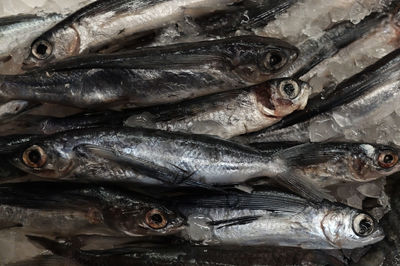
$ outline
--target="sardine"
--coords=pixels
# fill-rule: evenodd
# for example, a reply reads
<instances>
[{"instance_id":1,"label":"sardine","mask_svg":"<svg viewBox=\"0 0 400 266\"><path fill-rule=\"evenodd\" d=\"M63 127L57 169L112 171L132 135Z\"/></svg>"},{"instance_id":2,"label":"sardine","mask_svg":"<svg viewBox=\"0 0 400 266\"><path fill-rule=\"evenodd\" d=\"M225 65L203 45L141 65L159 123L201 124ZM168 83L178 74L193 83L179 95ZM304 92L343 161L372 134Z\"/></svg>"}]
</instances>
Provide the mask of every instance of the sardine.
<instances>
[{"instance_id":1,"label":"sardine","mask_svg":"<svg viewBox=\"0 0 400 266\"><path fill-rule=\"evenodd\" d=\"M280 40L254 36L242 36L219 40L178 44L168 46L147 48L122 54L102 55L95 55L66 60L43 69L24 74L11 76L0 76L0 97L6 100L25 100L37 102L49 102L86 108L103 107L127 104L132 107L140 107L180 101L218 92L240 88L257 84L270 79L275 75L293 62L297 55L296 48Z\"/></svg>"},{"instance_id":2,"label":"sardine","mask_svg":"<svg viewBox=\"0 0 400 266\"><path fill-rule=\"evenodd\" d=\"M296 80L286 79L265 82L245 90L239 90L207 96L178 104L149 108L142 111L128 110L121 112L112 112L84 114L63 118L45 118L34 116L26 116L21 119L26 122L26 129L20 119L16 122L21 124L23 130L47 134L68 130L89 127L111 125L141 126L172 131L177 131L215 135L226 138L262 129L278 121L283 117L295 110L304 108L311 89L307 84Z\"/></svg>"},{"instance_id":3,"label":"sardine","mask_svg":"<svg viewBox=\"0 0 400 266\"><path fill-rule=\"evenodd\" d=\"M346 265L343 260L334 257L322 251L312 250L303 250L299 248L257 247L251 247L243 248L231 247L223 248L182 245L175 244L166 246L144 247L125 247L108 250L80 250L71 243L62 243L41 237L31 236L27 236L32 242L37 243L59 256L63 256L65 261L70 261L76 263L82 263L88 266L105 266L118 264L123 265L224 265L229 266L246 265L298 265L302 264L313 265ZM28 264L16 264L23 266Z\"/></svg>"},{"instance_id":4,"label":"sardine","mask_svg":"<svg viewBox=\"0 0 400 266\"><path fill-rule=\"evenodd\" d=\"M211 245L256 246L260 245L283 246L293 246L308 249L353 249L376 243L385 237L382 230L373 217L359 210L342 205L324 202L316 204L311 203L306 200L293 195L274 191L264 191L251 194L235 195L209 195L193 196L175 199L179 211L187 218L188 228L183 233L182 237L201 245Z\"/></svg>"},{"instance_id":5,"label":"sardine","mask_svg":"<svg viewBox=\"0 0 400 266\"><path fill-rule=\"evenodd\" d=\"M49 30L44 33L33 42L31 48L31 54L25 61L26 67L41 66L50 62L72 56L91 52L95 51L111 43L133 35L151 31L176 22L182 19L186 16L196 17L211 13L216 11L230 9L238 0L158 0L157 1L151 0L138 1L128 0L101 0L90 4L80 9L72 14Z\"/></svg>"},{"instance_id":6,"label":"sardine","mask_svg":"<svg viewBox=\"0 0 400 266\"><path fill-rule=\"evenodd\" d=\"M303 196L319 201L323 198L333 199L302 177L298 177L292 173L290 165L285 161L286 154L282 153L268 155L253 148L228 141L204 135L194 135L177 132L168 132L154 129L136 128L94 128L68 131L33 140L12 150L8 161L25 172L46 178L58 179L118 181L129 182L135 184L143 184L169 186L202 186L208 188L212 185L231 185L241 183L253 178L264 176L270 177Z\"/></svg>"},{"instance_id":7,"label":"sardine","mask_svg":"<svg viewBox=\"0 0 400 266\"><path fill-rule=\"evenodd\" d=\"M28 233L34 233L55 236L71 236L81 234L119 235L123 236L152 235L164 235L178 231L184 220L179 215L151 199L132 192L128 193L114 189L84 185L63 184L39 182L35 183L7 184L0 187L0 220L1 228L12 227L16 226Z\"/></svg>"}]
</instances>

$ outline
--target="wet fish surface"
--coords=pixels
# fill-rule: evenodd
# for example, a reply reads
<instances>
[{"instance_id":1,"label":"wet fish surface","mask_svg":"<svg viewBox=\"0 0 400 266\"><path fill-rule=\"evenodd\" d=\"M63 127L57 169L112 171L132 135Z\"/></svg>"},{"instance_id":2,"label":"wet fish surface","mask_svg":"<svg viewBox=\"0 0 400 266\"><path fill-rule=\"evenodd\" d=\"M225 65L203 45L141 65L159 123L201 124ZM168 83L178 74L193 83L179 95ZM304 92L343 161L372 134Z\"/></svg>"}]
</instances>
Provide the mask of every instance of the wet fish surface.
<instances>
[{"instance_id":1,"label":"wet fish surface","mask_svg":"<svg viewBox=\"0 0 400 266\"><path fill-rule=\"evenodd\" d=\"M144 235L164 235L179 230L183 220L180 216L150 198L138 195L132 192L128 193L114 189L88 185L63 184L40 182L34 183L9 184L0 186L0 223L2 228L17 227L29 233L35 233L54 236L72 236L80 234L119 235L137 236Z\"/></svg>"},{"instance_id":2,"label":"wet fish surface","mask_svg":"<svg viewBox=\"0 0 400 266\"><path fill-rule=\"evenodd\" d=\"M287 193L272 191L264 191L240 195L218 195L214 196L204 195L187 197L183 199L176 199L176 206L183 215L187 217L188 229L184 231L183 237L188 239L192 242L203 245L212 245L255 246L259 245L290 246L300 247L306 249L331 249L356 248L375 243L383 239L383 231L370 215L344 205L333 204L325 202L313 204L304 199Z\"/></svg>"},{"instance_id":3,"label":"wet fish surface","mask_svg":"<svg viewBox=\"0 0 400 266\"><path fill-rule=\"evenodd\" d=\"M274 265L278 263L286 265L296 265L302 263L312 263L312 265L346 265L341 260L320 251L312 250L304 250L297 248L261 247L259 248L251 247L238 249L237 247L220 248L192 246L186 245L176 245L148 247L125 247L109 250L80 250L74 247L72 243L60 243L46 238L31 236L27 236L30 240L43 246L58 255L63 256L65 261L71 261L95 266L100 265L115 265L115 263L123 265L219 265ZM61 256L56 258L60 260Z\"/></svg>"},{"instance_id":4,"label":"wet fish surface","mask_svg":"<svg viewBox=\"0 0 400 266\"><path fill-rule=\"evenodd\" d=\"M292 115L296 116L296 121L300 121L305 120L305 122L294 125L285 129L287 136L295 134L296 128L300 126L303 133L309 138L308 134L310 129L310 121L318 120L337 125L342 128L353 126L365 126L381 119L393 112L398 101L399 97L398 84L399 56L400 50L397 49L381 59L361 72L340 83L337 87L330 91L326 98L312 98L308 104L309 108ZM259 132L251 133L245 137L243 141L258 142L263 139L265 142L269 135L273 135L275 127L280 128L279 123ZM284 139L276 139L273 141L279 141Z\"/></svg>"},{"instance_id":5,"label":"wet fish surface","mask_svg":"<svg viewBox=\"0 0 400 266\"><path fill-rule=\"evenodd\" d=\"M253 148L210 136L202 135L194 135L177 132L168 132L154 129L121 127L123 128L93 128L62 132L25 143L10 150L9 162L23 171L40 177L56 179L64 179L116 181L122 181L140 184L171 186L192 186L231 185L241 183L256 177L268 176L288 187L297 193L318 201L322 198L332 199L304 178L292 175L290 166L285 159L285 153L269 155Z\"/></svg>"},{"instance_id":6,"label":"wet fish surface","mask_svg":"<svg viewBox=\"0 0 400 266\"><path fill-rule=\"evenodd\" d=\"M186 16L190 16L195 17L211 13L215 11L228 9L238 1L232 0L173 0L169 1L161 0L145 0L141 1L125 0L116 0L110 1L104 0L100 0L86 6L75 12L36 39L32 44L31 49L31 54L25 61L26 67L40 66L53 61L76 55L92 52L98 50L106 45L117 41L129 36L158 29L162 27L183 19Z\"/></svg>"},{"instance_id":7,"label":"wet fish surface","mask_svg":"<svg viewBox=\"0 0 400 266\"><path fill-rule=\"evenodd\" d=\"M43 69L20 75L0 76L0 97L6 100L24 100L36 102L47 102L86 108L105 107L125 104L131 107L140 107L167 103L171 103L219 92L241 88L257 84L272 78L295 60L297 53L296 48L285 42L275 39L253 36L241 36L219 40L177 44L168 46L142 49L128 53L107 55L95 55L66 60Z\"/></svg>"}]
</instances>

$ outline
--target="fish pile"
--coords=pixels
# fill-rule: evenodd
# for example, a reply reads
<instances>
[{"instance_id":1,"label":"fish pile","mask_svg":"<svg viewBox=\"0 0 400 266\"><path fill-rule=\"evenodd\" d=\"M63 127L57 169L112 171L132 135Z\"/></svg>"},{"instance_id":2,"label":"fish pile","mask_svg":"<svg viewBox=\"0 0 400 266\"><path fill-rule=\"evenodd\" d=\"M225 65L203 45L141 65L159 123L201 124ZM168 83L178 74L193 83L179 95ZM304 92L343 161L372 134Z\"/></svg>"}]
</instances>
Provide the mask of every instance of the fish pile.
<instances>
[{"instance_id":1,"label":"fish pile","mask_svg":"<svg viewBox=\"0 0 400 266\"><path fill-rule=\"evenodd\" d=\"M400 0L340 0L332 1L298 0L98 0L86 2L75 10L0 17L0 246L9 233L15 241L17 234L30 252L18 251L12 258L0 250L0 265L346 265L360 261L370 248L385 238L380 219L391 214L389 197L385 192L386 177L400 172L399 111L400 89Z\"/></svg>"}]
</instances>

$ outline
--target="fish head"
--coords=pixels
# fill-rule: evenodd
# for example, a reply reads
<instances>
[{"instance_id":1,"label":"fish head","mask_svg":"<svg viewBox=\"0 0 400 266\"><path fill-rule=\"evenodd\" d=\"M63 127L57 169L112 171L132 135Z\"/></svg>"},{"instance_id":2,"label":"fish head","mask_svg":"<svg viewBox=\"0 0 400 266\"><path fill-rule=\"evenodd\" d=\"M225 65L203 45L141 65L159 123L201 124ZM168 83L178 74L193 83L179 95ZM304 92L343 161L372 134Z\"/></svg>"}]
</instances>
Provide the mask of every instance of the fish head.
<instances>
[{"instance_id":1,"label":"fish head","mask_svg":"<svg viewBox=\"0 0 400 266\"><path fill-rule=\"evenodd\" d=\"M374 218L368 214L365 213L358 210L346 207L342 208L326 208L326 214L321 222L321 228L325 237L330 244L336 248L341 249L352 249L376 243L384 238L384 234L382 229Z\"/></svg>"},{"instance_id":2,"label":"fish head","mask_svg":"<svg viewBox=\"0 0 400 266\"><path fill-rule=\"evenodd\" d=\"M69 175L75 167L73 152L68 152L65 145L49 141L34 141L18 149L9 160L14 166L27 173L46 178L62 178Z\"/></svg>"},{"instance_id":3,"label":"fish head","mask_svg":"<svg viewBox=\"0 0 400 266\"><path fill-rule=\"evenodd\" d=\"M312 88L306 83L298 80L287 78L279 79L268 81L262 84L258 85L256 91L258 106L261 112L268 117L273 116L271 117L281 118L299 109L304 109L307 103Z\"/></svg>"},{"instance_id":4,"label":"fish head","mask_svg":"<svg viewBox=\"0 0 400 266\"><path fill-rule=\"evenodd\" d=\"M235 67L235 72L243 79L248 82L255 84L263 82L271 78L282 71L296 60L298 53L298 49L295 47L283 41L271 38L254 37L263 39L251 44L253 46L240 49L236 52L236 55L232 61Z\"/></svg>"},{"instance_id":5,"label":"fish head","mask_svg":"<svg viewBox=\"0 0 400 266\"><path fill-rule=\"evenodd\" d=\"M163 235L175 233L183 228L184 218L177 213L161 205L149 203L148 201L144 202L139 201L134 204L123 209L113 207L107 210L104 214L106 222L119 231L123 232L127 235L133 236L144 235Z\"/></svg>"},{"instance_id":6,"label":"fish head","mask_svg":"<svg viewBox=\"0 0 400 266\"><path fill-rule=\"evenodd\" d=\"M352 151L350 162L350 169L352 173L355 180L359 182L365 182L377 179L377 178L390 175L400 170L400 163L399 161L400 151L396 148L384 145L366 144L358 144Z\"/></svg>"},{"instance_id":7,"label":"fish head","mask_svg":"<svg viewBox=\"0 0 400 266\"><path fill-rule=\"evenodd\" d=\"M26 70L31 69L37 67L41 67L51 62L72 56L78 54L80 46L80 40L78 32L72 27L67 27L65 28L61 28L50 33L46 33L39 37L32 43L29 56L24 60L23 65L23 69Z\"/></svg>"}]
</instances>

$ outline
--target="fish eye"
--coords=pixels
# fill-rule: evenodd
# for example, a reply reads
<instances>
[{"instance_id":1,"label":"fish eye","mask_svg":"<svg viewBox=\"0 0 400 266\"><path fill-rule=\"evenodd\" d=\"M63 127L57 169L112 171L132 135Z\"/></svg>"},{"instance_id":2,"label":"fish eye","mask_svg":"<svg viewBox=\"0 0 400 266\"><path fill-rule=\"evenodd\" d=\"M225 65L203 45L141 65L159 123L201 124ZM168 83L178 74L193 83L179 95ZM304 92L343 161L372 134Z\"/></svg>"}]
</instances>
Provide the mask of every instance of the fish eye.
<instances>
[{"instance_id":1,"label":"fish eye","mask_svg":"<svg viewBox=\"0 0 400 266\"><path fill-rule=\"evenodd\" d=\"M34 168L42 167L46 162L47 160L47 156L43 149L37 145L33 145L24 151L22 158L24 163L28 166Z\"/></svg>"},{"instance_id":2,"label":"fish eye","mask_svg":"<svg viewBox=\"0 0 400 266\"><path fill-rule=\"evenodd\" d=\"M286 63L287 60L286 59L281 53L275 52L269 52L268 54L267 52L264 62L264 67L271 70L278 70L283 67Z\"/></svg>"},{"instance_id":3,"label":"fish eye","mask_svg":"<svg viewBox=\"0 0 400 266\"><path fill-rule=\"evenodd\" d=\"M380 153L378 157L378 163L381 167L386 168L390 168L394 166L398 161L398 156L395 152L388 150L380 152Z\"/></svg>"},{"instance_id":4,"label":"fish eye","mask_svg":"<svg viewBox=\"0 0 400 266\"><path fill-rule=\"evenodd\" d=\"M161 229L165 227L166 227L167 223L168 223L166 218L163 212L157 209L153 209L149 211L148 211L145 216L145 221L148 226L154 229Z\"/></svg>"},{"instance_id":5,"label":"fish eye","mask_svg":"<svg viewBox=\"0 0 400 266\"><path fill-rule=\"evenodd\" d=\"M38 59L43 60L47 58L51 55L53 49L51 44L47 41L43 40L39 40L35 42L32 47L32 54Z\"/></svg>"},{"instance_id":6,"label":"fish eye","mask_svg":"<svg viewBox=\"0 0 400 266\"><path fill-rule=\"evenodd\" d=\"M284 81L280 83L279 87L281 94L286 96L290 99L294 99L295 98L299 95L300 91L299 85L295 81L287 80L289 81Z\"/></svg>"},{"instance_id":7,"label":"fish eye","mask_svg":"<svg viewBox=\"0 0 400 266\"><path fill-rule=\"evenodd\" d=\"M362 213L356 216L353 221L353 229L354 231L358 236L365 237L371 234L374 230L374 220L369 215Z\"/></svg>"}]
</instances>

